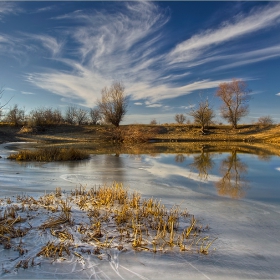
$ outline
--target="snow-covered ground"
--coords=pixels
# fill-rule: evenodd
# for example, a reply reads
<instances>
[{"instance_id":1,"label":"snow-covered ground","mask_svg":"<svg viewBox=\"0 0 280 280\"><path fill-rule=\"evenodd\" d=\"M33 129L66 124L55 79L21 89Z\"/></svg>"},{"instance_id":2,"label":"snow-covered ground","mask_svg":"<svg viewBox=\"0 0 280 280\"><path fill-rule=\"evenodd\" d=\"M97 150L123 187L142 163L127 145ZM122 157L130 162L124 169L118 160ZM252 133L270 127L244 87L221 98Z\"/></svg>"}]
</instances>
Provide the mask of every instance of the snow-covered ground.
<instances>
[{"instance_id":1,"label":"snow-covered ground","mask_svg":"<svg viewBox=\"0 0 280 280\"><path fill-rule=\"evenodd\" d=\"M273 157L263 162L253 155L238 155L238 164L234 166L239 168L238 179L230 186L240 188L231 192L228 186L221 187L218 183L227 178L221 170L227 169L229 154L215 154L212 159L213 167L208 170L208 176L202 175L191 164L196 156L189 156L185 160L175 161L175 155L159 155L155 157L146 155L138 156L122 155L118 157L113 155L96 155L85 161L62 163L24 163L12 162L6 159L15 144L0 144L0 180L1 198L10 197L14 200L17 194L37 196L55 191L58 186L67 192L82 184L89 188L96 185L110 184L114 181L121 182L132 190L136 190L144 197L160 198L163 203L170 207L175 204L188 209L201 223L210 227L209 235L213 238L218 237L211 247L208 255L184 252L157 253L128 251L124 252L113 249L108 249L106 258L100 259L88 254L81 263L74 257L60 262L56 261L42 260L41 264L25 269L12 270L11 263L19 256L18 252L4 249L0 244L0 262L2 269L0 278L5 279L141 279L280 279L280 221L279 217L280 213L280 158ZM39 238L35 232L24 242L34 244L34 250L43 244L43 236ZM25 254L33 255L32 250ZM6 274L4 268L11 270Z\"/></svg>"}]
</instances>

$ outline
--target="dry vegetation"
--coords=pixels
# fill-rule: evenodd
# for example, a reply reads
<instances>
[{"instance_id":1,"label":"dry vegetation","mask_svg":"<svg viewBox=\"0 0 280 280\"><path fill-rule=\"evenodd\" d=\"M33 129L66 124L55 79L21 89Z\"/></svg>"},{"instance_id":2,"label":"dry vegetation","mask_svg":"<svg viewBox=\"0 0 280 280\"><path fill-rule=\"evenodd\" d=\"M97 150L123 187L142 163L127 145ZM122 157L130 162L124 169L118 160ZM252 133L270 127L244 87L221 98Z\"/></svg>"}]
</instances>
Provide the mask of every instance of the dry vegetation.
<instances>
[{"instance_id":1,"label":"dry vegetation","mask_svg":"<svg viewBox=\"0 0 280 280\"><path fill-rule=\"evenodd\" d=\"M158 142L215 142L219 141L257 143L267 143L280 144L280 125L270 125L266 126L260 125L239 125L237 129L232 129L229 125L211 126L202 133L200 127L191 125L182 125L167 124L163 125L124 125L118 128L108 125L85 125L81 126L67 125L61 125L40 130L21 129L16 127L5 125L0 125L0 142L20 141L37 142L45 144L90 143L99 147L108 145L114 143L123 143L128 145L135 144L144 143L150 140L154 140Z\"/></svg>"},{"instance_id":2,"label":"dry vegetation","mask_svg":"<svg viewBox=\"0 0 280 280\"><path fill-rule=\"evenodd\" d=\"M124 251L130 250L151 252L151 253L175 251L208 254L210 247L215 239L211 238L206 234L209 229L208 225L204 228L194 216L189 214L186 209L182 210L176 205L168 209L161 201L151 198L143 199L137 191L132 193L120 184L115 183L110 186L95 187L88 190L82 186L66 194L58 187L54 193L46 194L36 199L30 196L18 195L15 202L10 198L0 199L0 243L6 249L13 249L19 252L19 256L13 264L15 269L24 268L40 264L42 258L48 258L52 262L56 261L60 262L69 258L83 260L85 255L96 256L101 260L108 255L108 248ZM40 240L34 248L34 242L28 243L28 236L31 235L33 241L35 233ZM32 248L26 248L27 244L33 247L32 254L24 254ZM25 237L24 242L17 237Z\"/></svg>"},{"instance_id":3,"label":"dry vegetation","mask_svg":"<svg viewBox=\"0 0 280 280\"><path fill-rule=\"evenodd\" d=\"M35 150L22 150L15 154L11 154L8 158L8 159L20 161L40 161L44 162L55 161L59 161L80 160L89 158L89 154L84 151L72 147L68 148L70 149L52 146L50 146L52 147L47 147Z\"/></svg>"}]
</instances>

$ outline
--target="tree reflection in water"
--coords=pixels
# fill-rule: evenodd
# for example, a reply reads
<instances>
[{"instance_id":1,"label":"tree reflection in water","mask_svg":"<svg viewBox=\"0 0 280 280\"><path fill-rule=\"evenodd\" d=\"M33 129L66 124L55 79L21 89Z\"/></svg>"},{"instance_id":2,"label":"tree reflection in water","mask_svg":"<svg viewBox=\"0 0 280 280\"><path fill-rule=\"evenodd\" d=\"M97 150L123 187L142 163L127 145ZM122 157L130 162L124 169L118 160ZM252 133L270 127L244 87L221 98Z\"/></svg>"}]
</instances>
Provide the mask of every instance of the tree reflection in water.
<instances>
[{"instance_id":1,"label":"tree reflection in water","mask_svg":"<svg viewBox=\"0 0 280 280\"><path fill-rule=\"evenodd\" d=\"M241 198L245 196L245 191L248 187L248 182L245 180L244 175L247 171L247 165L241 161L237 154L237 149L232 148L230 153L228 157L222 161L219 169L222 177L219 181L214 184L217 189L217 191L220 196L228 196L236 199ZM198 171L198 176L203 180L207 181L210 170L214 167L215 163L212 159L212 153L203 149L202 149L200 154L194 156L193 161L190 166L194 168ZM175 160L181 162L180 159L182 159L184 155L178 154Z\"/></svg>"},{"instance_id":2,"label":"tree reflection in water","mask_svg":"<svg viewBox=\"0 0 280 280\"><path fill-rule=\"evenodd\" d=\"M186 157L182 154L177 154L175 157L175 162L181 163L185 161Z\"/></svg>"},{"instance_id":3,"label":"tree reflection in water","mask_svg":"<svg viewBox=\"0 0 280 280\"><path fill-rule=\"evenodd\" d=\"M206 152L202 149L201 153L198 155L196 155L195 154L193 164L192 162L191 167L193 167L198 170L199 176L201 179L206 180L208 179L208 174L210 170L215 166L214 162L211 157L210 152Z\"/></svg>"},{"instance_id":4,"label":"tree reflection in water","mask_svg":"<svg viewBox=\"0 0 280 280\"><path fill-rule=\"evenodd\" d=\"M221 162L220 171L222 176L221 180L215 183L215 187L216 187L219 195L224 196L229 196L236 199L244 197L246 193L245 191L248 187L248 181L247 183L243 176L247 172L247 165L241 161L237 154L236 149L233 149L228 157Z\"/></svg>"}]
</instances>

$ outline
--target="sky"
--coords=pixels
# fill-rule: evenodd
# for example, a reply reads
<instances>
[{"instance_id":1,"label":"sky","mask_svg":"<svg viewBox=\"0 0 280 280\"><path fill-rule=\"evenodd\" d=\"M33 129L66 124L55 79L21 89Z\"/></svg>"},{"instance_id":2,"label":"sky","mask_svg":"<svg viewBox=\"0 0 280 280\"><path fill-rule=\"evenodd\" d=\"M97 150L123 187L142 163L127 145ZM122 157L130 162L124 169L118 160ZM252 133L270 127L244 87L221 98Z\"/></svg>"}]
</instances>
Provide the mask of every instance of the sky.
<instances>
[{"instance_id":1,"label":"sky","mask_svg":"<svg viewBox=\"0 0 280 280\"><path fill-rule=\"evenodd\" d=\"M218 115L221 102L215 94L220 83L238 79L245 81L251 91L250 110L248 116L242 119L240 123L252 123L262 116L270 115L276 123L280 123L280 2L181 1L102 2L90 1L34 1L0 2L0 85L4 91L0 105L9 100L6 110L16 104L27 111L40 107L65 109L69 106L80 106L85 109L94 108L103 88L110 85L115 81L121 81L125 87L125 92L129 97L129 107L123 123L149 123L153 118L159 123L173 123L175 114L185 114L188 119L193 120L187 113L202 100L208 99L216 114L216 122L227 123Z\"/></svg>"}]
</instances>

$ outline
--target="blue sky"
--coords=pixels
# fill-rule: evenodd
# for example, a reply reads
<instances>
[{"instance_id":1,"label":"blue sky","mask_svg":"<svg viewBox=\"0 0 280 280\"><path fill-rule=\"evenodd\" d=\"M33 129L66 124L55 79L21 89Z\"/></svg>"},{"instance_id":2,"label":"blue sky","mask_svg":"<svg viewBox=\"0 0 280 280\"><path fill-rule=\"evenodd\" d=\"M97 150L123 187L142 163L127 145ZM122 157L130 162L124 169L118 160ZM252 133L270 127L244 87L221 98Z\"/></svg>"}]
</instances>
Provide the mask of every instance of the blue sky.
<instances>
[{"instance_id":1,"label":"blue sky","mask_svg":"<svg viewBox=\"0 0 280 280\"><path fill-rule=\"evenodd\" d=\"M0 85L5 89L1 104L13 96L8 106L19 105L28 111L38 107L51 107L63 109L73 104L87 108L94 107L103 86L110 86L113 81L122 81L130 98L129 108L124 123L149 123L154 117L159 123L174 122L175 113L185 113L201 99L208 98L216 112L216 120L220 122L218 111L221 104L215 95L219 83L229 81L234 78L245 80L252 91L252 98L250 102L250 114L240 122L251 122L264 115L270 115L276 122L280 122L279 106L280 102L280 2L233 2L223 1L191 2L187 1L169 2L90 2L72 1L50 2L46 1L30 2L0 2Z\"/></svg>"}]
</instances>

